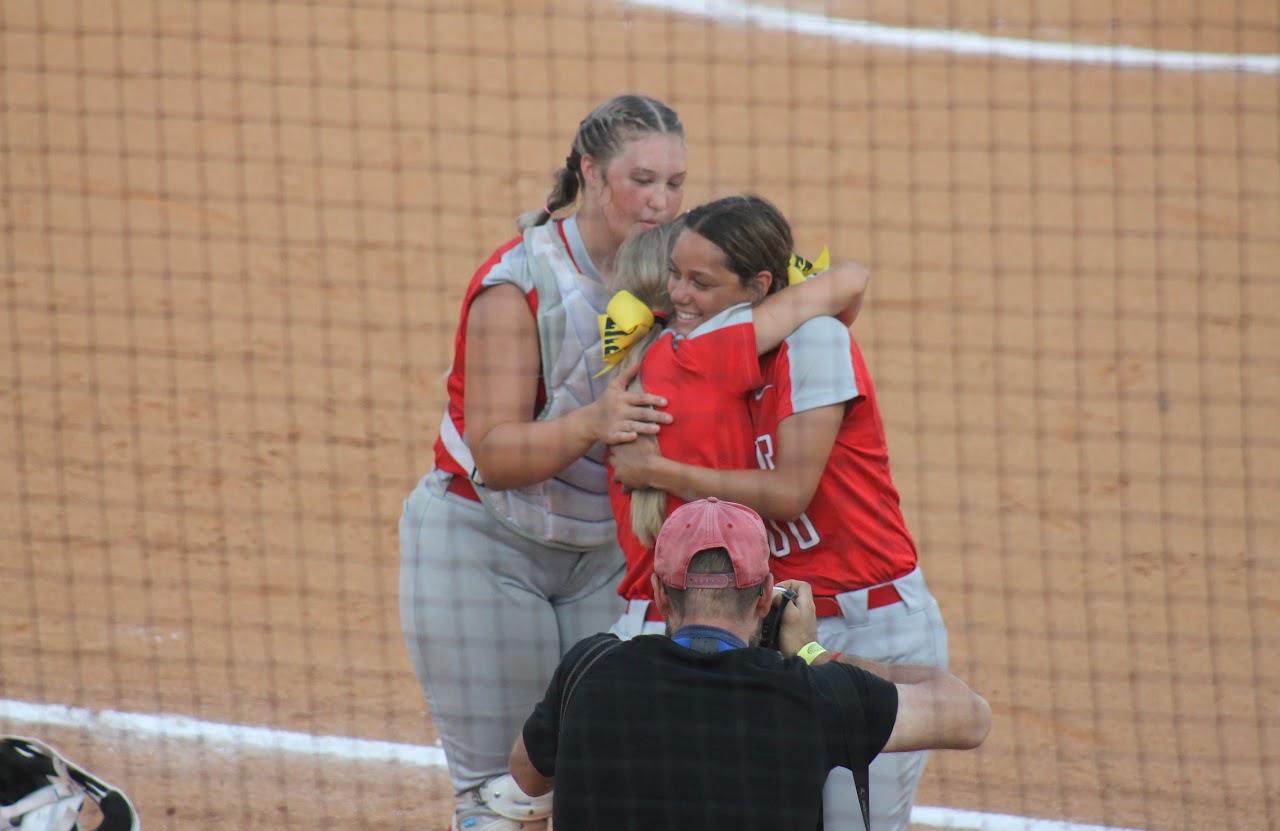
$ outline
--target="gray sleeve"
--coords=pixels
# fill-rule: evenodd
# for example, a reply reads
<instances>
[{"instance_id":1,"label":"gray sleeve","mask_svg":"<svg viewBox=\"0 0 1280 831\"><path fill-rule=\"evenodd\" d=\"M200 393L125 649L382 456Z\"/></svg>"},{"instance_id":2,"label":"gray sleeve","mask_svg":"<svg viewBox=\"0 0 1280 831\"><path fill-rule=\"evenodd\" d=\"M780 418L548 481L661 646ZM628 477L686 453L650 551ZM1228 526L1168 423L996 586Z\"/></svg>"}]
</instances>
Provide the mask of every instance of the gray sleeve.
<instances>
[{"instance_id":1,"label":"gray sleeve","mask_svg":"<svg viewBox=\"0 0 1280 831\"><path fill-rule=\"evenodd\" d=\"M819 317L806 322L784 341L783 345L786 370L789 374L792 412L799 412L852 400L860 395L851 357L851 338L848 328L833 317Z\"/></svg>"}]
</instances>

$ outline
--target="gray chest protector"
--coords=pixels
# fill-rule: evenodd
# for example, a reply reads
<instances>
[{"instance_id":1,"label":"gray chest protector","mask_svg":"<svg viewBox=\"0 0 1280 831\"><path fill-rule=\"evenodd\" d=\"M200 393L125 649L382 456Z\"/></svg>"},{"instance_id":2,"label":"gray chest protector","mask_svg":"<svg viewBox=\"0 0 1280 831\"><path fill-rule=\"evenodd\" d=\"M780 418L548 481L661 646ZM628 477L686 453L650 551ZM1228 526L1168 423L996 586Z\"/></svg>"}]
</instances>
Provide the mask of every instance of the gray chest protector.
<instances>
[{"instance_id":1,"label":"gray chest protector","mask_svg":"<svg viewBox=\"0 0 1280 831\"><path fill-rule=\"evenodd\" d=\"M522 289L535 289L538 301L537 320L546 403L536 420L552 419L593 402L605 389L610 377L593 377L604 367L597 315L602 314L612 293L605 285L580 273L565 248L554 223L528 229L523 236L526 250ZM549 546L573 550L596 548L616 540L616 527L608 499L604 444L596 442L589 451L551 479L518 488L494 492L475 481L478 497L502 523L524 536Z\"/></svg>"}]
</instances>

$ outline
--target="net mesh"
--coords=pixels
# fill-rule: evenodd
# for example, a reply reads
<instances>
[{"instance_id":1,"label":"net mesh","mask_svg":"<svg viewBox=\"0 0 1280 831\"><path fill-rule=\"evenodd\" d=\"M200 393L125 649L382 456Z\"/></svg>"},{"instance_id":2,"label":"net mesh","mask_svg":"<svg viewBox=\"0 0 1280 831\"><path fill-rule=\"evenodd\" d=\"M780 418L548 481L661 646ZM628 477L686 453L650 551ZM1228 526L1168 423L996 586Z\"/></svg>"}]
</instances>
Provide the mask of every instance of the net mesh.
<instances>
[{"instance_id":1,"label":"net mesh","mask_svg":"<svg viewBox=\"0 0 1280 831\"><path fill-rule=\"evenodd\" d=\"M397 516L416 479L429 468L461 297L473 269L513 232L512 217L539 204L579 119L597 102L627 89L650 93L678 109L689 135L687 206L744 189L767 195L792 219L801 252L829 247L872 268L873 292L855 328L876 381L905 514L950 627L953 669L993 702L997 725L983 751L932 758L918 804L1003 815L1018 829L1037 817L1139 829L1266 829L1280 824L1276 495L1280 490L1280 7L1273 2L812 3L336 2L0 0L0 303L4 314L0 500L0 729L44 738L130 795L146 819L193 828L359 823L381 827L444 827L452 800L434 729L399 634Z\"/></svg>"}]
</instances>

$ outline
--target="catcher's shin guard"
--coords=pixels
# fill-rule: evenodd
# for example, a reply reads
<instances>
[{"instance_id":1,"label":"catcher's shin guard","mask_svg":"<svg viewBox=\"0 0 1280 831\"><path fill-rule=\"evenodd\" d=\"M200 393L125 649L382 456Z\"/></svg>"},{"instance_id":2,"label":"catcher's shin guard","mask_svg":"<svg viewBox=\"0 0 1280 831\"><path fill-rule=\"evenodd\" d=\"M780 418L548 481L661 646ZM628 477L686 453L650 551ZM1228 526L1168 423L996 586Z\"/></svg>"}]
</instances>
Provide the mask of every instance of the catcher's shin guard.
<instances>
[{"instance_id":1,"label":"catcher's shin guard","mask_svg":"<svg viewBox=\"0 0 1280 831\"><path fill-rule=\"evenodd\" d=\"M18 828L24 831L139 831L140 827L134 807L123 793L70 762L47 745L37 740L14 736L0 736L0 828ZM101 822L93 830L82 823L81 810L86 797L96 805L102 816Z\"/></svg>"}]
</instances>

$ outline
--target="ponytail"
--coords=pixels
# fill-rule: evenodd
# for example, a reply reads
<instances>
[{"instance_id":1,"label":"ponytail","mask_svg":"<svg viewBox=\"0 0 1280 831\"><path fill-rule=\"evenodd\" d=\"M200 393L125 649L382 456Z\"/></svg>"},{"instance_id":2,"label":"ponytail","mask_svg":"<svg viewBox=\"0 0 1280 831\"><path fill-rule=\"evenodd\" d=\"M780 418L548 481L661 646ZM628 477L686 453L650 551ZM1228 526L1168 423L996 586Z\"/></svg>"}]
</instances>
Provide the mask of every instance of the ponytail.
<instances>
[{"instance_id":1,"label":"ponytail","mask_svg":"<svg viewBox=\"0 0 1280 831\"><path fill-rule=\"evenodd\" d=\"M667 492L654 488L641 488L630 491L630 522L632 531L642 544L648 548L652 547L666 517ZM642 361L649 348L662 336L663 329L662 325L656 325L631 347L615 371L622 372ZM639 372L627 387L630 392L644 392ZM648 434L642 434L636 437L635 442L648 442L656 444L656 438Z\"/></svg>"},{"instance_id":2,"label":"ponytail","mask_svg":"<svg viewBox=\"0 0 1280 831\"><path fill-rule=\"evenodd\" d=\"M581 189L583 180L581 169L581 153L576 148L566 157L565 165L556 172L553 185L548 194L546 202L543 208L521 214L517 220L517 226L521 231L546 223L558 211L574 204Z\"/></svg>"},{"instance_id":3,"label":"ponytail","mask_svg":"<svg viewBox=\"0 0 1280 831\"><path fill-rule=\"evenodd\" d=\"M672 221L629 237L620 247L615 261L614 288L628 292L655 312L655 321L664 321L675 312L666 289L672 248L684 225L683 216ZM651 548L666 517L667 493L658 489L645 488L633 490L630 495L630 517L631 527L637 538L647 547ZM629 346L616 371L623 372L642 361L649 348L663 335L663 325L654 325L645 335ZM641 377L638 373L629 386L629 391L644 392ZM657 442L651 435L639 435L636 442Z\"/></svg>"}]
</instances>

